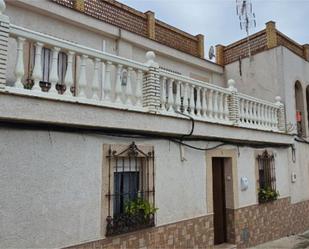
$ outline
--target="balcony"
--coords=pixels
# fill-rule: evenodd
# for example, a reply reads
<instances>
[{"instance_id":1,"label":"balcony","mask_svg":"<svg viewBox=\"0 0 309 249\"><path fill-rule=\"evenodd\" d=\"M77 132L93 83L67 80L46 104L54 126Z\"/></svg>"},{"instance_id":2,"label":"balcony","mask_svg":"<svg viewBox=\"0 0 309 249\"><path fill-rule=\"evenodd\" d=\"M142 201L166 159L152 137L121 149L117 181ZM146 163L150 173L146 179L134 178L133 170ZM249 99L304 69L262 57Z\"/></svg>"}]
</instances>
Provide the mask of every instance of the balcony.
<instances>
[{"instance_id":1,"label":"balcony","mask_svg":"<svg viewBox=\"0 0 309 249\"><path fill-rule=\"evenodd\" d=\"M155 59L155 54L150 51L145 56L146 63L141 63L106 53L65 40L8 23L2 32L16 41L16 58L10 58L10 51L2 55L4 62L14 60L15 69L14 70L15 80L11 82L7 80L0 83L0 91L4 93L87 105L144 113L150 113L155 115L172 117L180 119L193 119L198 121L266 131L285 132L285 111L284 104L280 102L279 96L274 103L255 98L238 92L233 80L228 80L228 88L223 88L218 86L166 71L160 68ZM31 67L23 63L31 58L31 51L25 49L26 44L30 44L33 48L33 59ZM50 57L46 65L44 54L48 50ZM8 39L4 39L4 46L7 46Z\"/></svg>"}]
</instances>

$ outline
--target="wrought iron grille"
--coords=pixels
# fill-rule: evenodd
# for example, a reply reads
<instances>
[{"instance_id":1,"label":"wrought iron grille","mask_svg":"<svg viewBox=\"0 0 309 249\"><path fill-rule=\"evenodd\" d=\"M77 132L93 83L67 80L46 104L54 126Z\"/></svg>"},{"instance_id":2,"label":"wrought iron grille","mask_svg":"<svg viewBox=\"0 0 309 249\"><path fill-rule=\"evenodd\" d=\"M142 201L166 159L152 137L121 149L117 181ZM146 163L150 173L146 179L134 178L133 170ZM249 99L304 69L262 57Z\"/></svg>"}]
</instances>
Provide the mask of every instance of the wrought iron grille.
<instances>
[{"instance_id":1,"label":"wrought iron grille","mask_svg":"<svg viewBox=\"0 0 309 249\"><path fill-rule=\"evenodd\" d=\"M258 163L259 179L259 185L260 189L264 189L269 188L275 191L276 189L276 185L275 166L275 161L274 156L273 154L269 154L267 150L265 150L262 154L257 156Z\"/></svg>"},{"instance_id":2,"label":"wrought iron grille","mask_svg":"<svg viewBox=\"0 0 309 249\"><path fill-rule=\"evenodd\" d=\"M107 157L109 170L108 181L108 193L106 196L108 200L108 211L106 232L106 236L116 235L149 227L154 226L154 213L149 212L149 208L155 207L155 188L154 184L155 180L154 163L154 153L152 149L150 152L144 152L133 142L131 145L119 152L110 146ZM133 206L136 211L131 211ZM146 205L147 210L143 209Z\"/></svg>"}]
</instances>

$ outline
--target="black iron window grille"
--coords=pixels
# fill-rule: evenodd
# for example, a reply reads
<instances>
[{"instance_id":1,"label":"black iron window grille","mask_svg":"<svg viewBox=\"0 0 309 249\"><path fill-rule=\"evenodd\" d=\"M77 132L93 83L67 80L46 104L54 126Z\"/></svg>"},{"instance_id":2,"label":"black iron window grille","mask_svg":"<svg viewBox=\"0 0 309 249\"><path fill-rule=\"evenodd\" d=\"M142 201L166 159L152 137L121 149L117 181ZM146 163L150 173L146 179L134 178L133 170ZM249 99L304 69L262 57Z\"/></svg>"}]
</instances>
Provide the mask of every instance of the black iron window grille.
<instances>
[{"instance_id":1,"label":"black iron window grille","mask_svg":"<svg viewBox=\"0 0 309 249\"><path fill-rule=\"evenodd\" d=\"M269 153L266 149L262 154L257 156L258 165L259 187L259 202L261 203L276 200L279 195L278 191L276 191L276 184L275 163L275 159L274 155Z\"/></svg>"},{"instance_id":2,"label":"black iron window grille","mask_svg":"<svg viewBox=\"0 0 309 249\"><path fill-rule=\"evenodd\" d=\"M154 226L155 202L155 190L154 181L155 177L154 166L154 154L153 150L146 152L142 151L134 142L126 148L119 147L120 152L110 146L107 157L108 165L108 193L106 196L108 200L108 211L106 231L106 236L116 235L149 227Z\"/></svg>"},{"instance_id":3,"label":"black iron window grille","mask_svg":"<svg viewBox=\"0 0 309 249\"><path fill-rule=\"evenodd\" d=\"M264 189L265 188L271 188L272 190L276 190L276 185L275 166L274 154L269 154L267 150L265 150L262 154L257 156L259 172L259 187Z\"/></svg>"}]
</instances>

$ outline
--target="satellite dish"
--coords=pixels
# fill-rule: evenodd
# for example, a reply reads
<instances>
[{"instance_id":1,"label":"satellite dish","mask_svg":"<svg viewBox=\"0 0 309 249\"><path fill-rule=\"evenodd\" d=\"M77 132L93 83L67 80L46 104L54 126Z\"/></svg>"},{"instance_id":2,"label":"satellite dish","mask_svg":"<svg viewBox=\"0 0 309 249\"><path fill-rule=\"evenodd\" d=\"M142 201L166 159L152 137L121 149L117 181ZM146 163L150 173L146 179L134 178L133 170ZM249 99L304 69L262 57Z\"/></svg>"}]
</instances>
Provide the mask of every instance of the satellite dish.
<instances>
[{"instance_id":1,"label":"satellite dish","mask_svg":"<svg viewBox=\"0 0 309 249\"><path fill-rule=\"evenodd\" d=\"M208 55L210 60L211 60L215 57L215 53L214 48L212 45L209 50L209 54Z\"/></svg>"}]
</instances>

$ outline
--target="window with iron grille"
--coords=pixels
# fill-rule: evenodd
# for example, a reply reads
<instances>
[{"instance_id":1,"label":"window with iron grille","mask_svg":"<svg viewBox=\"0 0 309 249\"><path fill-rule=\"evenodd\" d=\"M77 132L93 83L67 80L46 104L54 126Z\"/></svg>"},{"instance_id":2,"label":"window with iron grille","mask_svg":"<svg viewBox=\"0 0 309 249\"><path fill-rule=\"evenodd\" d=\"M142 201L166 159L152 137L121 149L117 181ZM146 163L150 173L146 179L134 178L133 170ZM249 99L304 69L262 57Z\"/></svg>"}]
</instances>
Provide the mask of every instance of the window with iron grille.
<instances>
[{"instance_id":1,"label":"window with iron grille","mask_svg":"<svg viewBox=\"0 0 309 249\"><path fill-rule=\"evenodd\" d=\"M148 147L144 150L138 146L134 142L130 145L125 147L121 145L109 146L109 150L107 155L108 169L108 191L106 195L108 203L108 208L106 230L106 236L116 235L149 227L154 226L155 202L155 198L154 194L155 190L154 181L155 177L154 166L154 153L152 147Z\"/></svg>"},{"instance_id":2,"label":"window with iron grille","mask_svg":"<svg viewBox=\"0 0 309 249\"><path fill-rule=\"evenodd\" d=\"M257 156L259 173L259 187L264 189L265 188L271 188L272 190L276 190L276 185L275 166L274 154L269 154L267 150L265 150L262 154Z\"/></svg>"},{"instance_id":3,"label":"window with iron grille","mask_svg":"<svg viewBox=\"0 0 309 249\"><path fill-rule=\"evenodd\" d=\"M259 187L259 202L261 203L276 200L279 195L278 191L276 191L276 184L275 163L275 158L273 154L268 152L266 149L263 153L257 156L258 167Z\"/></svg>"}]
</instances>

